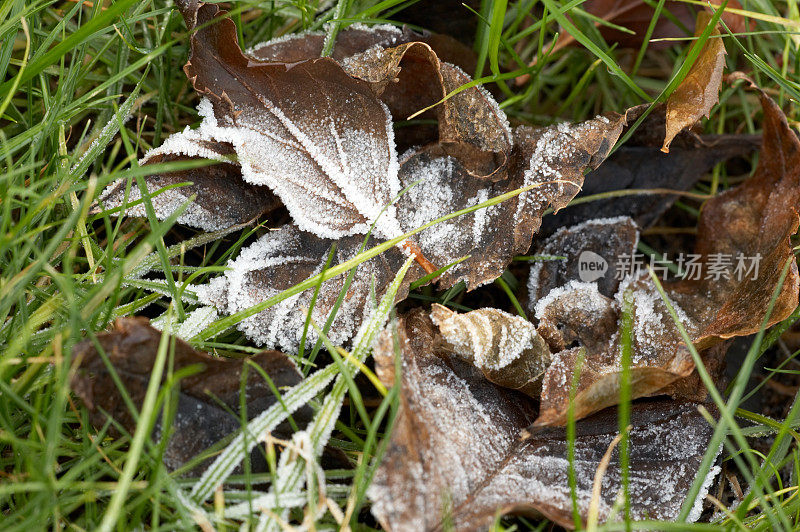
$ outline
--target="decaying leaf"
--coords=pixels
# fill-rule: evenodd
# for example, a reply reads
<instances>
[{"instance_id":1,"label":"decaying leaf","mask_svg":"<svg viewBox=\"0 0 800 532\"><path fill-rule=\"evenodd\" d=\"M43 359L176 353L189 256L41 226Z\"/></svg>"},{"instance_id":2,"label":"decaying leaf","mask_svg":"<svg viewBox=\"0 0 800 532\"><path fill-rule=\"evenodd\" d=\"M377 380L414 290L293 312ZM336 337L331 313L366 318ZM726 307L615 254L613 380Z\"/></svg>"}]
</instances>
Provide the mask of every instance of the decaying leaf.
<instances>
[{"instance_id":1,"label":"decaying leaf","mask_svg":"<svg viewBox=\"0 0 800 532\"><path fill-rule=\"evenodd\" d=\"M496 205L440 223L419 233L417 240L424 255L436 265L446 265L464 257L470 257L445 272L439 279L439 286L445 289L463 280L469 290L492 281L501 274L513 256L526 252L547 208L560 209L571 200L583 184L583 169L596 167L605 158L621 131L624 117L600 117L574 125L562 125L536 129L520 126L514 130L515 144L509 177L503 181L492 183L470 176L458 159L437 153L437 149L423 149L403 159L400 174L403 187L419 182L398 200L398 213L403 227L410 230L457 211L522 187L537 187Z\"/></svg>"},{"instance_id":2,"label":"decaying leaf","mask_svg":"<svg viewBox=\"0 0 800 532\"><path fill-rule=\"evenodd\" d=\"M156 217L160 219L166 218L196 194L195 201L190 202L176 222L209 231L216 231L250 221L279 207L281 203L269 189L242 181L240 167L232 158L234 154L232 146L224 143L211 143L195 137L188 129L182 136L172 136L160 147L150 152L141 160L140 164L155 164L189 160L194 157L220 161L216 164L180 171L154 174L146 177L146 183ZM127 204L137 203L127 208L126 215L147 217L146 205L141 201L141 192L135 181L131 181L126 197L127 180L120 180L108 187L99 198L105 209L120 208L127 200ZM99 208L95 207L94 212L99 212Z\"/></svg>"},{"instance_id":3,"label":"decaying leaf","mask_svg":"<svg viewBox=\"0 0 800 532\"><path fill-rule=\"evenodd\" d=\"M537 397L541 389L541 378L550 361L550 351L544 340L540 337L532 323L519 316L514 316L497 309L481 309L462 314L454 312L439 304L434 304L430 315L447 347L480 369L489 380L504 387L520 391L532 397Z\"/></svg>"},{"instance_id":4,"label":"decaying leaf","mask_svg":"<svg viewBox=\"0 0 800 532\"><path fill-rule=\"evenodd\" d=\"M240 412L239 394L245 359L217 358L198 351L182 340L175 338L172 371L198 370L181 379L176 409L169 428L169 441L163 457L166 466L172 471L241 427L241 420L231 412ZM72 388L89 410L91 423L97 427L105 426L109 415L131 433L141 428L120 393L105 361L98 351L97 346L101 348L137 409L141 408L153 369L162 335L143 318L123 318L116 322L112 331L97 335L97 345L91 340L84 340L75 347L74 354L80 365L72 380ZM302 376L295 364L285 355L276 351L265 351L247 359L262 368L278 389L300 383ZM245 388L247 417L252 418L277 401L269 385L255 368L249 368ZM158 440L164 430L163 421L160 417L153 429L153 437ZM310 418L308 409L297 414L302 418Z\"/></svg>"},{"instance_id":5,"label":"decaying leaf","mask_svg":"<svg viewBox=\"0 0 800 532\"><path fill-rule=\"evenodd\" d=\"M401 243L404 253L415 255L420 265L407 275L407 281L467 257L437 280L442 289L464 280L469 290L498 278L515 254L526 252L547 208L561 209L581 190L584 170L598 167L621 133L627 117L613 113L577 124L565 124L539 129L521 127L511 130L502 111L487 91L476 87L458 93L431 111L438 120L438 137L397 159L391 119L434 103L470 79L464 71L439 59L430 38L413 34L384 26L346 30L333 58L308 58L319 50L319 35L311 34L267 43L244 55L239 48L234 24L216 6L187 1L180 6L190 28L198 27L191 40L191 59L184 68L194 87L204 98L199 106L202 124L171 137L147 157L200 157L230 160L231 150L239 166L231 165L231 178L239 171L245 185L271 189L287 207L295 223L264 236L233 261L225 275L198 289L200 300L228 313L243 310L321 271L335 238L339 245L331 266L353 257L371 224L376 223L369 245L418 228L433 220L524 187L532 188L499 204L440 223ZM360 267L331 329L333 341L345 342L359 326L372 291L378 298L403 259L396 250ZM298 346L313 290L308 290L244 321L240 327L259 344L293 350ZM314 305L313 320L324 323L343 285L344 277L325 282ZM104 196L109 203L119 195L120 183ZM411 187L394 205L388 205L401 189ZM183 195L194 194L194 185L179 189ZM206 195L199 195L200 207L205 208ZM165 207L156 213L162 218L168 214Z\"/></svg>"},{"instance_id":6,"label":"decaying leaf","mask_svg":"<svg viewBox=\"0 0 800 532\"><path fill-rule=\"evenodd\" d=\"M691 126L703 116L708 117L713 106L718 102L726 53L723 41L719 38L720 30L715 27L701 49L699 55L684 79L667 100L666 121L666 137L662 148L663 152L668 153L671 141L679 132ZM712 17L707 11L701 11L697 17L695 36L699 37L707 28Z\"/></svg>"},{"instance_id":7,"label":"decaying leaf","mask_svg":"<svg viewBox=\"0 0 800 532\"><path fill-rule=\"evenodd\" d=\"M798 231L798 206L800 202L800 141L789 125L780 107L763 91L758 90L763 112L763 140L758 165L752 177L737 187L722 193L704 204L698 224L698 236L695 252L703 256L707 266L719 254L758 259L758 271L752 271L739 282L734 275L711 279L688 280L671 287L670 295L681 306L695 308L702 329L696 342L706 345L718 339L755 333L764 325L765 315L783 272L786 276L766 325L770 326L784 319L797 307L800 280L790 238ZM711 304L704 306L696 304L698 295L711 294Z\"/></svg>"},{"instance_id":8,"label":"decaying leaf","mask_svg":"<svg viewBox=\"0 0 800 532\"><path fill-rule=\"evenodd\" d=\"M228 264L228 271L208 284L196 287L200 301L230 314L247 309L272 297L302 281L321 272L334 245L333 265L349 260L357 254L364 240L362 236L345 237L336 241L318 238L290 224L267 234L242 251L239 256ZM404 255L398 249L392 249L359 265L352 282L344 295L328 333L331 342L342 343L351 338L373 307L374 300L383 294L405 261ZM314 291L310 288L242 321L238 327L258 344L272 346L280 345L295 349L300 343ZM346 282L346 276L339 276L321 284L311 317L319 328L324 325ZM424 273L420 268L409 270L397 295L398 300L405 298L408 292L408 285ZM308 326L308 338L314 340L317 336L314 327ZM367 245L376 246L375 239L370 239Z\"/></svg>"},{"instance_id":9,"label":"decaying leaf","mask_svg":"<svg viewBox=\"0 0 800 532\"><path fill-rule=\"evenodd\" d=\"M764 115L763 147L755 173L748 181L707 201L701 210L695 254L698 267L687 271L687 278L664 283L665 290L695 346L713 367L718 367L722 346L715 347L722 339L751 334L786 318L798 304L798 275L790 240L798 225L800 143L778 107L764 92L760 93ZM541 410L537 425L564 425L570 393L566 387L576 369L579 356L584 354L575 403L576 415L585 415L615 403L619 386L619 319L624 298L631 298L633 321L632 393L634 397L668 392L677 396L698 395L680 380L690 375L694 365L651 279L646 275L625 277L612 300L599 292L597 282L579 282L577 269L572 280L545 275L543 268L534 268L532 283L536 317L541 320L538 332L547 339L555 355L543 381ZM563 247L578 250L595 237L572 230L555 237L572 241ZM779 293L771 314L767 318L771 297L777 288ZM543 297L539 286L547 286L551 289ZM785 271L786 277L782 286L779 279ZM548 283L553 277L563 284Z\"/></svg>"},{"instance_id":10,"label":"decaying leaf","mask_svg":"<svg viewBox=\"0 0 800 532\"><path fill-rule=\"evenodd\" d=\"M347 75L333 59L323 58L293 63L254 63L239 50L234 22L220 17L218 5L204 4L197 9L197 25L216 21L211 26L199 28L192 37L192 54L184 69L196 91L208 97L201 105L200 113L204 118L199 131L206 139L233 144L245 181L268 186L280 197L300 229L330 238L366 233L374 221L377 234L389 239L402 233L392 206L379 218L382 210L400 191L390 115L366 84Z\"/></svg>"},{"instance_id":11,"label":"decaying leaf","mask_svg":"<svg viewBox=\"0 0 800 532\"><path fill-rule=\"evenodd\" d=\"M614 267L614 260L619 256L635 254L639 238L638 225L625 215L612 218L601 218L589 220L573 226L562 227L536 248L537 255L564 257L562 259L537 262L532 266L528 284L529 302L532 308L553 289L564 285L574 279L597 283L599 292L606 297L613 297L619 286L620 279Z\"/></svg>"},{"instance_id":12,"label":"decaying leaf","mask_svg":"<svg viewBox=\"0 0 800 532\"><path fill-rule=\"evenodd\" d=\"M387 105L396 119L403 120L421 109L435 104L472 79L457 66L440 61L433 49L425 42L411 42L390 49L372 48L363 53L347 58L342 65L350 75L368 82ZM438 122L438 148L442 153L459 159L471 176L496 180L505 179L512 143L512 133L505 115L489 93L479 85L457 93L436 107Z\"/></svg>"},{"instance_id":13,"label":"decaying leaf","mask_svg":"<svg viewBox=\"0 0 800 532\"><path fill-rule=\"evenodd\" d=\"M621 299L628 290L624 285L615 299L606 298L598 292L596 283L572 282L553 290L536 305L540 334L547 339L553 351L552 361L543 378L540 413L535 426L566 425L574 373L580 371L572 402L573 411L577 419L618 403L621 379L619 319L621 315ZM630 366L631 394L634 398L655 394L678 379L689 376L694 368L693 360L657 291L643 288L632 291L633 353ZM679 308L680 316L686 321L686 315Z\"/></svg>"},{"instance_id":14,"label":"decaying leaf","mask_svg":"<svg viewBox=\"0 0 800 532\"><path fill-rule=\"evenodd\" d=\"M666 154L660 150L665 138L665 106L661 105L652 111L630 138L596 169L587 174L584 185L576 200L605 193L637 189L656 189L659 193L611 197L572 205L553 215L544 217L539 235L548 236L559 228L568 227L593 219L626 216L632 217L642 230L653 225L676 200L679 195L663 193L667 190L683 191L690 189L719 162L747 156L761 145L761 137L753 135L708 135L700 136L685 130L676 136L670 147L670 153ZM629 122L636 118L629 113Z\"/></svg>"},{"instance_id":15,"label":"decaying leaf","mask_svg":"<svg viewBox=\"0 0 800 532\"><path fill-rule=\"evenodd\" d=\"M331 56L343 65L350 75L371 83L374 92L388 107L395 121L403 122L412 114L439 101L445 94L456 87L452 86L454 81L468 81L460 71L474 72L476 57L472 50L444 35L417 33L407 28L400 29L389 25L374 25L369 27L355 23L338 34ZM457 129L459 114L468 116L450 101L422 115L426 119L438 119L438 126L424 121L417 123L407 123L395 130L395 140L399 149L403 150L437 141L440 131L455 144L477 141L476 149L488 150L483 159L490 163L496 149L502 163L508 155L510 132L504 116L492 98L484 98L485 90L473 86L455 97L461 102L472 103L471 110L489 120L479 125L481 132L494 138L493 144L471 133L468 128ZM260 61L292 63L320 57L324 42L324 34L320 32L306 32L275 39L255 46L248 51L249 55ZM498 168L487 167L485 171L490 175L497 173Z\"/></svg>"},{"instance_id":16,"label":"decaying leaf","mask_svg":"<svg viewBox=\"0 0 800 532\"><path fill-rule=\"evenodd\" d=\"M441 530L451 525L455 530L476 530L489 526L498 513L541 514L565 527L573 528L566 439L563 428L546 429L523 441L519 435L537 413L533 402L524 396L488 382L475 367L440 346L436 328L422 310L416 310L398 322L397 330L402 368L401 402L388 448L368 493L373 502L372 512L386 530ZM630 489L632 518L675 519L708 445L712 430L693 404L665 400L633 404L630 437ZM578 510L585 520L591 498L592 480L601 459L618 431L617 413L612 409L578 422L575 451ZM616 451L603 479L599 507L600 520L607 519L622 484ZM390 326L375 351L377 361L395 356ZM719 468L712 469L690 517L695 520L699 517L704 496Z\"/></svg>"}]
</instances>

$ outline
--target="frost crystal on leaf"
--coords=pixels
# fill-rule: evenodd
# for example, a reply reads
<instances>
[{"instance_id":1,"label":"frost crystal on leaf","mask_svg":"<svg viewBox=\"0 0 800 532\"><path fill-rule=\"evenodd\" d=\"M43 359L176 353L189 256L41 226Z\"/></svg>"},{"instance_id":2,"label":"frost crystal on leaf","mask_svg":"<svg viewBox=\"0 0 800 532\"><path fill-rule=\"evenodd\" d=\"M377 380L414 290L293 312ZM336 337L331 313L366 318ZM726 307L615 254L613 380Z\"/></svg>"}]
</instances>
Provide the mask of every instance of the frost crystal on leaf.
<instances>
[{"instance_id":1,"label":"frost crystal on leaf","mask_svg":"<svg viewBox=\"0 0 800 532\"><path fill-rule=\"evenodd\" d=\"M547 429L523 441L518 436L535 415L535 406L524 396L489 383L473 366L441 349L434 324L418 310L402 319L398 327L402 366L402 397L391 440L368 494L373 501L372 512L384 528L391 530L434 530L447 518L456 530L488 527L498 512L536 510L563 526L572 527L572 505L568 477L567 445L563 429ZM631 518L675 519L703 456L713 430L692 404L663 401L634 405L631 417L630 462ZM612 410L579 422L575 446L578 509L585 519L590 502L592 481L600 460L618 431L617 413ZM608 518L621 485L621 473L616 455L604 477L600 503L600 520ZM375 356L391 358L393 342L380 342Z\"/></svg>"},{"instance_id":2,"label":"frost crystal on leaf","mask_svg":"<svg viewBox=\"0 0 800 532\"><path fill-rule=\"evenodd\" d=\"M438 327L444 341L459 355L482 371L490 381L512 389L518 390L532 397L537 397L541 389L541 378L550 362L550 352L545 342L537 333L534 325L523 318L509 314L497 309L481 309L462 314L450 311L442 305L434 304L432 308L431 319Z\"/></svg>"},{"instance_id":3,"label":"frost crystal on leaf","mask_svg":"<svg viewBox=\"0 0 800 532\"><path fill-rule=\"evenodd\" d=\"M186 20L200 28L192 35L192 54L185 70L195 90L203 96L198 109L203 120L197 129L181 132L147 155L143 163L204 157L225 162L184 175L171 176L169 185L189 176L194 185L156 196L158 218L167 216L181 198L197 193L198 199L181 221L212 228L243 222L269 210L272 190L292 215L293 224L251 246L230 263L231 270L207 288L200 289L201 300L228 314L245 310L320 272L334 239L340 239L335 265L355 255L359 241L374 221L374 236L380 239L393 238L429 222L534 183L542 188L436 225L399 244L428 272L471 256L436 279L442 289L464 280L469 290L497 278L515 255L526 251L547 207L566 204L581 187L584 168L597 166L621 133L624 116L538 130L527 128L510 129L506 117L487 90L475 87L460 92L436 107L438 138L411 152L400 165L397 159L392 116L404 119L420 105L430 105L470 80L462 69L439 60L432 46L394 28L351 28L343 32L333 58L318 58L319 35L283 39L254 48L245 56L237 45L235 25L214 5L188 3L183 9ZM329 332L336 343L348 340L363 318L363 308L373 287L378 298L401 261L395 250L360 266ZM295 348L303 332L311 290L281 301L238 325L248 336L265 345ZM221 193L205 194L201 177L214 172L227 175L233 191L242 190L228 205L251 205L229 213ZM312 319L323 324L344 282L343 277L324 283ZM401 189L420 181L391 206ZM544 185L554 175L571 182ZM421 275L421 268L415 266L408 279ZM165 184L152 177L147 187ZM262 198L246 196L263 188ZM119 186L112 199L119 200Z\"/></svg>"},{"instance_id":4,"label":"frost crystal on leaf","mask_svg":"<svg viewBox=\"0 0 800 532\"><path fill-rule=\"evenodd\" d=\"M242 311L263 302L302 281L321 272L334 242L300 231L295 225L287 225L278 230L269 232L241 252L238 257L229 263L229 270L197 292L201 302L215 306L225 313L230 314ZM371 293L383 294L402 264L404 257L398 250L394 249L360 265L344 296L327 335L333 343L343 343L350 339L371 309ZM314 290L310 289L294 295L242 321L238 327L259 345L274 347L279 346L288 351L296 351L301 339ZM346 276L340 275L321 284L311 317L318 327L322 328L344 287ZM363 237L350 237L338 241L331 267L350 259L358 253ZM416 278L411 273L404 282L399 295L405 297L408 284ZM313 327L308 327L308 341L316 341L317 335Z\"/></svg>"}]
</instances>

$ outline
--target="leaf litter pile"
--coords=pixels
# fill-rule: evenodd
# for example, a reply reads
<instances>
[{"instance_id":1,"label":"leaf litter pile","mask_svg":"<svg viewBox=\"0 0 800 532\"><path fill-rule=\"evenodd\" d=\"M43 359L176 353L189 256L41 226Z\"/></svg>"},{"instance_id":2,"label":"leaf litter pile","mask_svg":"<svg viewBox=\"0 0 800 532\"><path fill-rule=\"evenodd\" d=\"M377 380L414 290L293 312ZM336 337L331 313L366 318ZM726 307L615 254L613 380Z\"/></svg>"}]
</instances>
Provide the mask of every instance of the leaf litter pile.
<instances>
[{"instance_id":1,"label":"leaf litter pile","mask_svg":"<svg viewBox=\"0 0 800 532\"><path fill-rule=\"evenodd\" d=\"M169 218L220 237L258 219L270 228L229 261L226 269L207 283L190 287L198 307L181 322L128 318L77 348L81 364L71 383L97 426L130 433L138 428L130 405L141 406L168 339L173 348L172 369L182 375L176 407L159 418L152 435L171 434L163 456L167 468L200 478L182 498L196 517L230 475L269 469L262 449L282 448L273 481L245 503L230 500L223 508L226 520L257 512L264 526L292 520L291 508L304 508L312 520L329 511L338 522L350 518L329 502L320 459L349 469L351 460L327 447L346 393L363 382L343 376L366 370L374 387L396 396L399 407L379 453L352 492L365 497L374 520L388 530L481 530L506 513L544 516L566 528L622 519L697 520L720 469L721 440L713 438L719 414L705 387L722 387L726 353L734 337L751 335L788 317L797 306L799 278L790 238L797 232L800 194L800 144L776 102L738 72L726 80L748 84L763 108L763 136L700 135L688 130L716 104L723 81L724 49L721 39L709 39L685 79L664 105L645 105L583 121L538 128L511 125L492 94L471 82L472 54L450 38L387 26L352 25L339 31L329 57L321 57L327 36L315 33L290 35L241 51L234 22L216 5L184 0L179 7L192 34L190 57L183 70L199 97L200 125L173 135L139 161L144 165L173 161L210 160L210 165L145 177L146 193L126 180L111 184L100 196L96 211L125 207L127 216ZM690 189L714 164L760 152L752 177L704 202L691 255L694 267L711 271L729 256L732 268L710 275L678 275L666 280L654 267L620 272L613 260L638 256L640 231L655 224L677 195L614 197L567 207L573 199L619 189ZM562 259L531 262L526 298L516 314L489 307L468 311L407 301L391 320L389 311L422 284L475 291L499 278L519 254ZM245 359L216 358L191 347L204 329L222 331L235 324L262 352ZM294 362L313 343L326 345L334 363L305 377ZM759 266L734 276L734 264L757 256ZM707 31L711 16L701 11L696 34ZM286 209L291 221L278 226L271 214ZM310 401L335 380L322 403ZM404 122L422 108L421 121Z\"/></svg>"}]
</instances>

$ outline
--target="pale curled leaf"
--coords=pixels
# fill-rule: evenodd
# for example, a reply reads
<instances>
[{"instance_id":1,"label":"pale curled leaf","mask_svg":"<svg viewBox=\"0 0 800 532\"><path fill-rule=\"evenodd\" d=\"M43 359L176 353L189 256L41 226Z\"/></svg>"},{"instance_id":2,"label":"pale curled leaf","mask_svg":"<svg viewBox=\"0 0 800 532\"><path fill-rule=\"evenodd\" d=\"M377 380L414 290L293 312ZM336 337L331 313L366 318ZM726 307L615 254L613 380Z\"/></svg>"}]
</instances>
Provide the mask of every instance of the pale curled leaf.
<instances>
[{"instance_id":1,"label":"pale curled leaf","mask_svg":"<svg viewBox=\"0 0 800 532\"><path fill-rule=\"evenodd\" d=\"M537 397L541 389L541 378L550 362L550 352L545 342L538 334L534 325L523 318L509 314L497 309L481 309L461 314L454 312L439 304L433 304L430 316L447 345L457 354L475 365L491 381L507 388L518 390L532 397Z\"/></svg>"},{"instance_id":2,"label":"pale curled leaf","mask_svg":"<svg viewBox=\"0 0 800 532\"><path fill-rule=\"evenodd\" d=\"M490 383L472 364L437 348L436 328L422 311L414 311L397 324L402 370L401 400L390 443L368 493L373 502L372 513L387 530L442 530L448 522L457 530L476 530L490 525L497 513L540 513L566 527L573 527L565 432L561 429L549 429L520 441L520 433L536 415L535 405L525 396ZM694 405L670 401L634 404L631 419L630 448L631 518L675 519L713 432ZM579 511L585 518L591 496L592 478L600 460L619 429L616 411L610 410L577 423L575 462ZM602 521L607 519L621 485L618 458L615 452L603 483L598 513ZM394 357L391 338L379 343L375 354L390 359ZM719 471L715 467L709 480Z\"/></svg>"},{"instance_id":3,"label":"pale curled leaf","mask_svg":"<svg viewBox=\"0 0 800 532\"><path fill-rule=\"evenodd\" d=\"M666 118L666 136L662 148L663 152L668 153L671 141L682 130L691 126L703 116L708 117L713 106L718 102L726 53L719 29L715 27L704 44L699 55L686 76L681 83L669 97L667 101ZM695 36L700 36L708 26L711 16L707 11L700 11L697 16Z\"/></svg>"}]
</instances>

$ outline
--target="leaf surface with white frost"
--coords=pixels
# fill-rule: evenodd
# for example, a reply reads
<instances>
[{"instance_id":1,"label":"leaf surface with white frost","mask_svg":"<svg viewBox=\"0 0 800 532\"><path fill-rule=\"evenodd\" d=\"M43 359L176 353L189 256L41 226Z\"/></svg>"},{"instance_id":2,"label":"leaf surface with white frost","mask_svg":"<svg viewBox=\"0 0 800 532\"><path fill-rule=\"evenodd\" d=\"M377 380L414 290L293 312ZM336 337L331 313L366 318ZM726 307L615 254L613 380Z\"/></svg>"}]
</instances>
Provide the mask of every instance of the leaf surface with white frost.
<instances>
[{"instance_id":1,"label":"leaf surface with white frost","mask_svg":"<svg viewBox=\"0 0 800 532\"><path fill-rule=\"evenodd\" d=\"M457 530L481 529L490 525L498 513L541 514L565 527L573 528L572 505L568 477L567 444L563 428L546 429L522 441L520 433L536 415L535 405L523 395L492 384L471 364L437 347L440 341L435 327L425 313L417 309L397 324L402 370L400 407L386 453L368 491L374 515L386 530L443 530L448 522ZM692 404L670 401L634 404L631 415L630 450L631 518L676 519L714 430ZM578 423L575 451L578 508L583 520L587 516L595 471L618 430L617 412L610 410ZM616 451L604 476L598 512L601 521L608 518L622 484L618 456ZM375 351L376 361L392 360L395 355L391 327L384 334ZM702 503L703 496L719 469L714 467L698 500ZM701 507L699 503L690 518L697 520Z\"/></svg>"}]
</instances>

